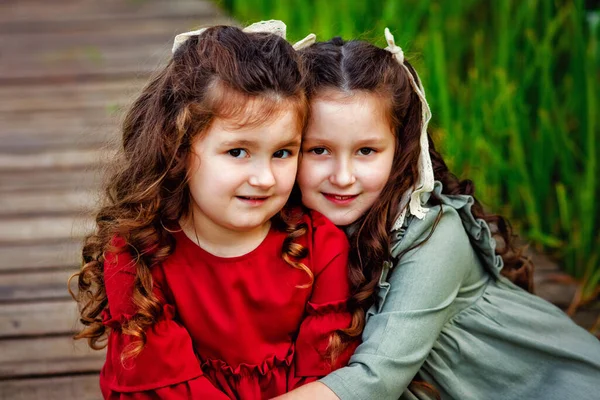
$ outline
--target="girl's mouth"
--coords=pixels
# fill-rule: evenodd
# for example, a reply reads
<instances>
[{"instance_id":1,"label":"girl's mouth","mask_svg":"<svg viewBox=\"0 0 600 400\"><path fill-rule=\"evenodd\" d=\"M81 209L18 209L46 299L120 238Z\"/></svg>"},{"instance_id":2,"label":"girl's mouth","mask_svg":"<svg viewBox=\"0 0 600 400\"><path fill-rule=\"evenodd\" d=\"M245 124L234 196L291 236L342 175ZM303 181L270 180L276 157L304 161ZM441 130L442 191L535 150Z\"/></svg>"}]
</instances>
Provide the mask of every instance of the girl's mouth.
<instances>
[{"instance_id":1,"label":"girl's mouth","mask_svg":"<svg viewBox=\"0 0 600 400\"><path fill-rule=\"evenodd\" d=\"M247 204L257 206L255 205L260 205L264 203L270 197L266 196L255 197L243 196L236 196L238 199Z\"/></svg>"},{"instance_id":2,"label":"girl's mouth","mask_svg":"<svg viewBox=\"0 0 600 400\"><path fill-rule=\"evenodd\" d=\"M325 198L331 202L338 205L345 205L350 203L359 196L357 195L340 195L328 193L322 193Z\"/></svg>"}]
</instances>

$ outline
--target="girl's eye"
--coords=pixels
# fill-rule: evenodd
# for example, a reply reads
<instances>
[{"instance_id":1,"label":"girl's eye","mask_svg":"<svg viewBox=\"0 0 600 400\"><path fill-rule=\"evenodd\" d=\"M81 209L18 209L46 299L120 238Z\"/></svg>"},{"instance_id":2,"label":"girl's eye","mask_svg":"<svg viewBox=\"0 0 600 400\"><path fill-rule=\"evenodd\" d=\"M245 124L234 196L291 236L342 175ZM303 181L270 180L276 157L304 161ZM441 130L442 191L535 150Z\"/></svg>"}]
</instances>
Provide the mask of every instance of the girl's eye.
<instances>
[{"instance_id":1,"label":"girl's eye","mask_svg":"<svg viewBox=\"0 0 600 400\"><path fill-rule=\"evenodd\" d=\"M316 147L309 150L309 152L311 152L316 155L321 155L328 154L328 150L323 147Z\"/></svg>"},{"instance_id":2,"label":"girl's eye","mask_svg":"<svg viewBox=\"0 0 600 400\"><path fill-rule=\"evenodd\" d=\"M228 151L228 154L235 158L243 158L247 157L247 151L243 149L241 149L237 148L239 149L232 149Z\"/></svg>"},{"instance_id":3,"label":"girl's eye","mask_svg":"<svg viewBox=\"0 0 600 400\"><path fill-rule=\"evenodd\" d=\"M292 152L289 150L282 149L284 150L279 150L274 153L273 156L275 158L279 158L284 159L292 156Z\"/></svg>"},{"instance_id":4,"label":"girl's eye","mask_svg":"<svg viewBox=\"0 0 600 400\"><path fill-rule=\"evenodd\" d=\"M363 148L362 148L358 151L360 155L366 155L364 156L370 155L375 152L375 150L371 148L365 148L367 147Z\"/></svg>"}]
</instances>

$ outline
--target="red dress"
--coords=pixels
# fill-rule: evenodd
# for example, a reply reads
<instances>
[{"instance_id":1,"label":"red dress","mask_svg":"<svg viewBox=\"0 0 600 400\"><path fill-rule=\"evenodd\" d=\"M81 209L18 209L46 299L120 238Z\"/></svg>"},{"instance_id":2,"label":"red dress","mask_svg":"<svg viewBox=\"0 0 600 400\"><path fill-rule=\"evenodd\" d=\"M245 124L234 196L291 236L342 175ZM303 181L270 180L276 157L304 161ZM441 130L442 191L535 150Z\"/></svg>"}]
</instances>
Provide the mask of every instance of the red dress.
<instances>
[{"instance_id":1,"label":"red dress","mask_svg":"<svg viewBox=\"0 0 600 400\"><path fill-rule=\"evenodd\" d=\"M281 257L282 244L287 234L273 228L258 247L246 255L230 258L217 257L201 249L182 232L175 234L176 244L174 252L163 264L153 267L154 293L163 305L163 314L160 320L147 331L147 342L141 354L122 363L121 355L126 346L136 340L132 336L123 334L120 325L136 312L131 300L135 269L129 252L105 255L104 276L109 307L104 314L104 324L112 328L108 341L107 359L99 377L104 398L115 399L229 399L257 399L273 397L330 373L334 368L324 356L332 331L349 326L351 318L345 306L350 293L347 277L348 243L344 233L317 212L303 217L308 226L308 233L296 241L308 248L309 255L301 261L314 273L314 284L309 288L299 288L310 280L307 273L289 265ZM345 366L355 346L351 346L336 362L336 366ZM118 245L126 245L122 239L116 239Z\"/></svg>"}]
</instances>

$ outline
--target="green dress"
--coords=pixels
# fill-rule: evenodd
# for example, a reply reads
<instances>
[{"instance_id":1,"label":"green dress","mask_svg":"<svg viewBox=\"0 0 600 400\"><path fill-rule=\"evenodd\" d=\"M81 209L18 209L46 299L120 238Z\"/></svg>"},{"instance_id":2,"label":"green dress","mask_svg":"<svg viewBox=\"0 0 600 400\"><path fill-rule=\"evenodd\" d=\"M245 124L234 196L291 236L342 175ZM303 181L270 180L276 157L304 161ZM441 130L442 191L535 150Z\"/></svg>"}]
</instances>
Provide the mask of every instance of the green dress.
<instances>
[{"instance_id":1,"label":"green dress","mask_svg":"<svg viewBox=\"0 0 600 400\"><path fill-rule=\"evenodd\" d=\"M501 257L495 255L495 243L485 222L474 218L471 212L473 197L464 195L443 195L441 184L437 181L433 192L443 205L428 204L429 211L424 219L408 218L401 229L392 233L391 255L395 257L405 250L427 238L440 211L442 216L431 237L422 245L406 253L394 267L387 262L379 283L378 302L368 311L363 340L347 366L332 373L321 380L342 399L423 399L427 395L406 389L415 375L434 385L443 399L492 399L497 400L520 399L600 399L600 341L570 320L562 311L546 301L519 288L499 274L503 266Z\"/></svg>"}]
</instances>

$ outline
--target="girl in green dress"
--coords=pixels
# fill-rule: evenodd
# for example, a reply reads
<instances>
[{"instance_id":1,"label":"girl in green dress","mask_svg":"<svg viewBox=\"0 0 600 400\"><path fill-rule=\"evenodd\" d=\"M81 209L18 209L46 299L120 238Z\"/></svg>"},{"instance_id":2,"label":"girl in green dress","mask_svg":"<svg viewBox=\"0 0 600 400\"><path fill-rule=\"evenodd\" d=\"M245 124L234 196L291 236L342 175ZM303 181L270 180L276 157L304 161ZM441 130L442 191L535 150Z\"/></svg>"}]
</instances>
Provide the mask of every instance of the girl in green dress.
<instances>
[{"instance_id":1,"label":"girl in green dress","mask_svg":"<svg viewBox=\"0 0 600 400\"><path fill-rule=\"evenodd\" d=\"M362 341L347 367L338 370L319 381L287 394L283 398L356 399L440 398L445 399L600 399L600 341L572 322L561 310L527 291L530 267L515 244L508 223L500 216L487 214L473 195L473 183L459 180L449 171L426 131L431 114L419 78L386 28L387 49L382 49L361 41L345 42L338 38L309 47L301 52L309 69L308 95L311 102L311 119L303 141L303 156L298 178L303 204L322 213L337 225L346 227L351 242L351 280L357 289L353 299L364 307L367 319Z\"/></svg>"}]
</instances>

